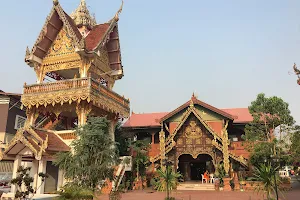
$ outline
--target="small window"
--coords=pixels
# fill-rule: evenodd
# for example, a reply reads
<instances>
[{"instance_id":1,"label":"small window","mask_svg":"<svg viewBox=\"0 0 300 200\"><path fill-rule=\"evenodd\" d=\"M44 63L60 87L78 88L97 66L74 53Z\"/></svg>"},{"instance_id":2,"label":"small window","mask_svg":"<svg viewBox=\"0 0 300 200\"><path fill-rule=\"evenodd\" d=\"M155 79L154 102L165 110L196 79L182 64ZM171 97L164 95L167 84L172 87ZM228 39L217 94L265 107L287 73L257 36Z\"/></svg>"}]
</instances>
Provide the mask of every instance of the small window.
<instances>
[{"instance_id":1,"label":"small window","mask_svg":"<svg viewBox=\"0 0 300 200\"><path fill-rule=\"evenodd\" d=\"M13 128L18 129L24 127L24 126L26 119L27 118L17 115L16 116L15 123L15 127Z\"/></svg>"}]
</instances>

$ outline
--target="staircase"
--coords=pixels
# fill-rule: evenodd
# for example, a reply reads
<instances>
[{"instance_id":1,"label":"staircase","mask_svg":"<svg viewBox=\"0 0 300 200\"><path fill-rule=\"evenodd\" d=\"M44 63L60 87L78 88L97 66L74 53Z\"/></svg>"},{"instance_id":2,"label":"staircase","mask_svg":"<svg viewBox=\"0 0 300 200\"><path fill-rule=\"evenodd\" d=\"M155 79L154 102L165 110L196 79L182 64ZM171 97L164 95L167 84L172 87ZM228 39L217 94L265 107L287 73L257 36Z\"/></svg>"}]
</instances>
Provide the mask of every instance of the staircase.
<instances>
[{"instance_id":1,"label":"staircase","mask_svg":"<svg viewBox=\"0 0 300 200\"><path fill-rule=\"evenodd\" d=\"M208 183L207 185L206 183L202 184L201 182L192 183L194 182L183 182L185 183L181 183L177 186L177 190L188 190L205 191L215 191L215 185L213 184Z\"/></svg>"},{"instance_id":2,"label":"staircase","mask_svg":"<svg viewBox=\"0 0 300 200\"><path fill-rule=\"evenodd\" d=\"M130 156L124 156L119 158L121 161L119 165L115 167L115 171L114 175L115 179L114 181L106 180L104 181L106 182L105 186L101 188L101 193L104 194L108 194L112 191L118 191L118 188L122 181L125 173L127 171L131 171L132 165L132 157Z\"/></svg>"}]
</instances>

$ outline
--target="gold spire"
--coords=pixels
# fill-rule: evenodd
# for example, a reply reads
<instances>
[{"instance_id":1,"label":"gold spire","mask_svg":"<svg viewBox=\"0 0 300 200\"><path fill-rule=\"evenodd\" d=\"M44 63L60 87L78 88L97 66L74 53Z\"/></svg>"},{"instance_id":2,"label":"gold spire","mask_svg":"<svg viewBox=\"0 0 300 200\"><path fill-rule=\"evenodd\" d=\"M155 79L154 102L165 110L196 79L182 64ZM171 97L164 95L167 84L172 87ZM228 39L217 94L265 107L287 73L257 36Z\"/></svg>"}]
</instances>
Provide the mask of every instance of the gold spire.
<instances>
[{"instance_id":1,"label":"gold spire","mask_svg":"<svg viewBox=\"0 0 300 200\"><path fill-rule=\"evenodd\" d=\"M79 5L77 9L71 14L71 17L74 21L77 26L86 26L90 28L91 28L96 25L96 22L95 17L93 17L91 16L87 7L86 1L85 0L81 0Z\"/></svg>"},{"instance_id":2,"label":"gold spire","mask_svg":"<svg viewBox=\"0 0 300 200\"><path fill-rule=\"evenodd\" d=\"M53 3L55 6L58 5L59 1L58 3L58 0L53 0Z\"/></svg>"},{"instance_id":3,"label":"gold spire","mask_svg":"<svg viewBox=\"0 0 300 200\"><path fill-rule=\"evenodd\" d=\"M122 3L119 9L115 15L115 17L114 17L117 22L119 20L119 16L122 11L124 3L124 1L122 0Z\"/></svg>"}]
</instances>

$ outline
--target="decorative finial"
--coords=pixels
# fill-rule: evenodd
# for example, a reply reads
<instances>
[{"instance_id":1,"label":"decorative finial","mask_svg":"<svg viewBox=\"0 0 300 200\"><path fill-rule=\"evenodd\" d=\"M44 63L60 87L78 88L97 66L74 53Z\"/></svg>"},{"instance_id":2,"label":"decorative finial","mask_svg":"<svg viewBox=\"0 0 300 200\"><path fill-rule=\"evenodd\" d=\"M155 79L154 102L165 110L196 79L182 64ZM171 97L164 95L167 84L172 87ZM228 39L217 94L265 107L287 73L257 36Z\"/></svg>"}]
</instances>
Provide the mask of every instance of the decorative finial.
<instances>
[{"instance_id":1,"label":"decorative finial","mask_svg":"<svg viewBox=\"0 0 300 200\"><path fill-rule=\"evenodd\" d=\"M59 3L59 1L57 0L53 0L53 3L56 7Z\"/></svg>"},{"instance_id":2,"label":"decorative finial","mask_svg":"<svg viewBox=\"0 0 300 200\"><path fill-rule=\"evenodd\" d=\"M120 8L117 12L115 16L115 20L118 21L119 19L119 15L122 11L124 3L124 1L122 0L122 3Z\"/></svg>"},{"instance_id":3,"label":"decorative finial","mask_svg":"<svg viewBox=\"0 0 300 200\"><path fill-rule=\"evenodd\" d=\"M192 98L190 101L190 107L194 107L194 103Z\"/></svg>"},{"instance_id":4,"label":"decorative finial","mask_svg":"<svg viewBox=\"0 0 300 200\"><path fill-rule=\"evenodd\" d=\"M86 26L90 28L90 29L97 24L96 23L95 17L93 17L91 16L87 7L86 1L85 0L81 0L79 5L75 11L71 14L71 17L74 21L76 25L80 27L81 26Z\"/></svg>"},{"instance_id":5,"label":"decorative finial","mask_svg":"<svg viewBox=\"0 0 300 200\"><path fill-rule=\"evenodd\" d=\"M27 45L26 52L25 57L26 55L26 57L30 55L31 54L28 46Z\"/></svg>"}]
</instances>

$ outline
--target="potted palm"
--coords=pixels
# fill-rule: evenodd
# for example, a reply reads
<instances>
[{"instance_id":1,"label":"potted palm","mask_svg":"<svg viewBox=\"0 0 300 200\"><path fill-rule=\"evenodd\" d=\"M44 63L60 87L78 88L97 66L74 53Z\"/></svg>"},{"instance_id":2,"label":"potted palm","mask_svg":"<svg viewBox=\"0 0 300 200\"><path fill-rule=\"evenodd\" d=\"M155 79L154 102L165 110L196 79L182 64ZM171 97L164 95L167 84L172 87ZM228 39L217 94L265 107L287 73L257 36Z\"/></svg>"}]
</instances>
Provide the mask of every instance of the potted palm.
<instances>
[{"instance_id":1,"label":"potted palm","mask_svg":"<svg viewBox=\"0 0 300 200\"><path fill-rule=\"evenodd\" d=\"M170 191L177 188L178 183L180 178L182 178L181 174L177 172L174 171L171 166L166 166L168 167L164 170L161 169L157 170L157 177L154 179L153 180L154 188L158 191L166 191L167 193L167 197L164 199L168 200L175 199L172 197L170 197Z\"/></svg>"}]
</instances>

